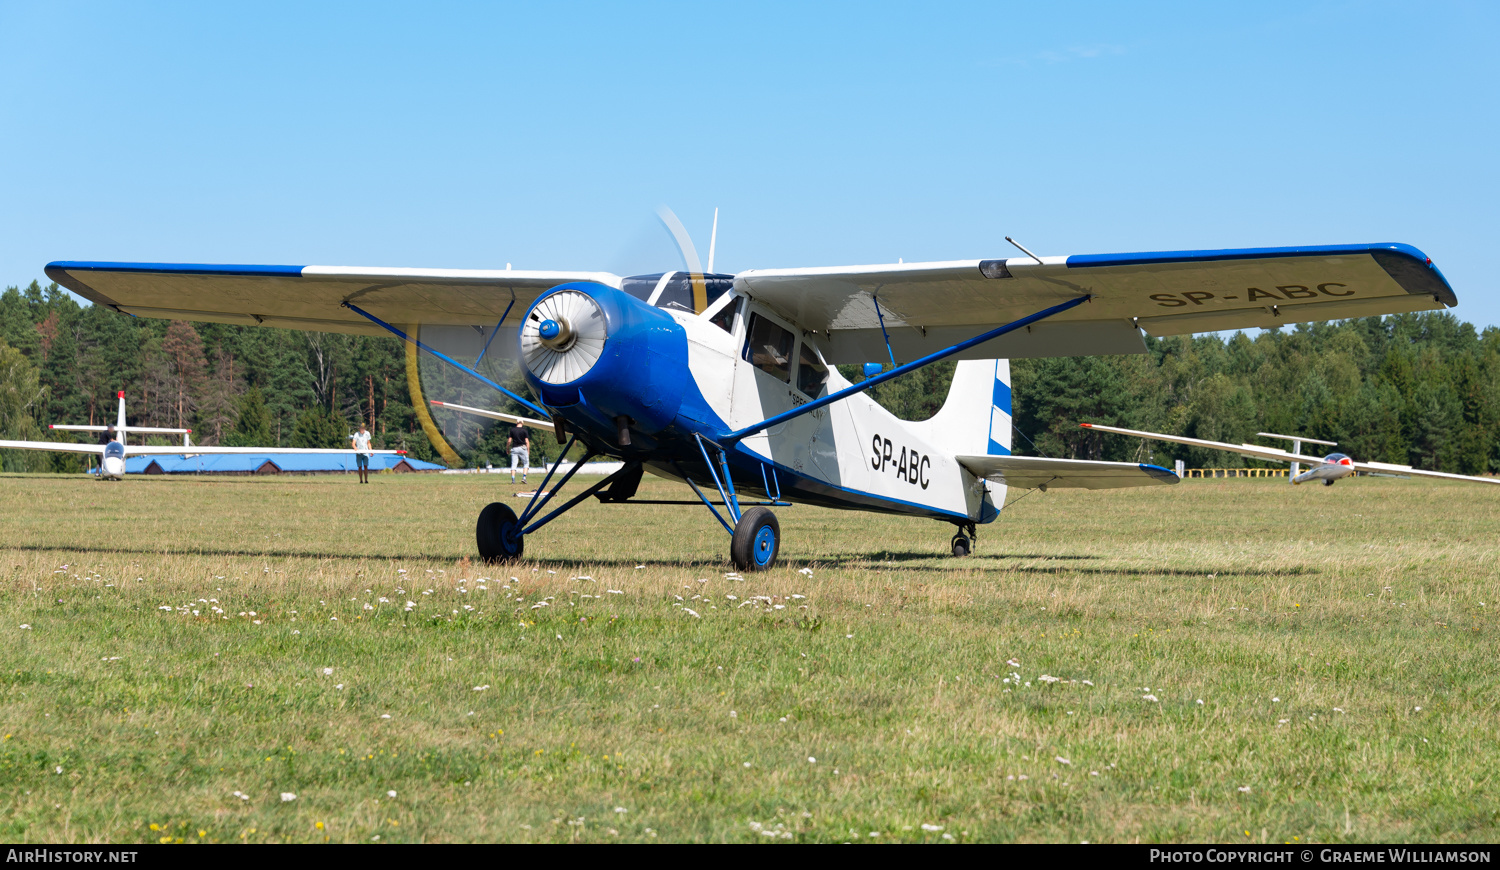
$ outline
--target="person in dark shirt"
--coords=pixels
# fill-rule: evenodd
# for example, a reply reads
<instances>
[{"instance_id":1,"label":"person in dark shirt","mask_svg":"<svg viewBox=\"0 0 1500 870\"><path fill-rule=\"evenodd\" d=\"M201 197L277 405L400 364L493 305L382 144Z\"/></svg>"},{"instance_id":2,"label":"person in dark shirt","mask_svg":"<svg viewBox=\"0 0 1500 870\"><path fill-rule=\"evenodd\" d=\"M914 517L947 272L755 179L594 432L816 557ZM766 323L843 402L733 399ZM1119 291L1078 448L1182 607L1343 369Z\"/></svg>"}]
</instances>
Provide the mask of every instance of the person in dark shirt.
<instances>
[{"instance_id":1,"label":"person in dark shirt","mask_svg":"<svg viewBox=\"0 0 1500 870\"><path fill-rule=\"evenodd\" d=\"M106 445L113 441L120 440L115 427L110 424L101 435L98 443Z\"/></svg>"},{"instance_id":2,"label":"person in dark shirt","mask_svg":"<svg viewBox=\"0 0 1500 870\"><path fill-rule=\"evenodd\" d=\"M522 483L526 484L529 467L529 453L530 439L529 430L517 422L509 431L508 444L511 463L510 471L512 483L515 484L515 473L519 462L522 473Z\"/></svg>"}]
</instances>

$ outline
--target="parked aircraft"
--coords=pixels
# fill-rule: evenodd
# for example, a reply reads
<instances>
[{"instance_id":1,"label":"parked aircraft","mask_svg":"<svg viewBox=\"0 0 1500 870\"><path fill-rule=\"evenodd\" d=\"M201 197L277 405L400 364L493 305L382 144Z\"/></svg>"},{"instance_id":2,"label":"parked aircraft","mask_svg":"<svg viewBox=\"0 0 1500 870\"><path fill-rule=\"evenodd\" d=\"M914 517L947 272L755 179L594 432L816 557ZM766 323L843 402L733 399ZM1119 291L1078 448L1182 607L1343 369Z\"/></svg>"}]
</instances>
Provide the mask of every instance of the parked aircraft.
<instances>
[{"instance_id":1,"label":"parked aircraft","mask_svg":"<svg viewBox=\"0 0 1500 870\"><path fill-rule=\"evenodd\" d=\"M1169 335L1426 310L1456 306L1454 291L1423 253L1406 245L1384 244L1009 258L715 273L683 245L688 270L627 277L599 272L91 262L53 262L49 277L91 301L133 315L401 337L506 395L592 458L608 454L624 467L548 511L553 499L583 464L579 460L549 489L552 473L519 515L501 501L484 507L475 526L478 551L487 561L521 558L525 538L591 495L606 503L630 503L644 471L687 483L729 533L731 557L740 570L768 569L777 559L782 534L772 508L796 502L930 518L955 526L952 553L968 554L978 526L997 518L1008 486L1102 488L1176 483L1176 475L1155 466L1011 456L1010 358L1146 352L1142 334ZM516 350L532 398L522 397L421 339L421 327L468 327L491 340L503 330ZM943 359L961 359L943 409L928 422L900 421L865 395L870 387ZM833 366L888 358L894 367L851 384Z\"/></svg>"},{"instance_id":2,"label":"parked aircraft","mask_svg":"<svg viewBox=\"0 0 1500 870\"><path fill-rule=\"evenodd\" d=\"M1237 445L1222 442L1174 436L1083 422L1082 427L1097 431L1134 436L1235 453L1251 458L1291 463L1290 481L1293 485L1319 481L1330 487L1334 482L1361 472L1376 474L1426 477L1489 484L1500 484L1500 478L1470 476L1417 469L1410 466L1378 462L1359 462L1340 452L1329 453L1321 458L1299 454L1302 441L1330 446L1336 443L1295 436L1257 433L1261 436L1291 440L1295 443L1292 452L1245 443ZM1298 473L1299 463L1307 463L1310 467L1307 472Z\"/></svg>"},{"instance_id":3,"label":"parked aircraft","mask_svg":"<svg viewBox=\"0 0 1500 870\"><path fill-rule=\"evenodd\" d=\"M288 453L317 454L349 454L351 449L236 447L190 445L190 430L149 427L127 427L124 392L117 393L118 403L117 423L112 427L85 425L53 425L52 429L109 433L107 441L101 444L83 444L63 442L0 440L0 449L13 449L90 454L100 457L98 480L122 480L125 474L125 460L128 455L178 455ZM180 434L184 436L182 446L158 446L128 445L126 441L129 433ZM396 454L404 451L372 450L376 454Z\"/></svg>"}]
</instances>

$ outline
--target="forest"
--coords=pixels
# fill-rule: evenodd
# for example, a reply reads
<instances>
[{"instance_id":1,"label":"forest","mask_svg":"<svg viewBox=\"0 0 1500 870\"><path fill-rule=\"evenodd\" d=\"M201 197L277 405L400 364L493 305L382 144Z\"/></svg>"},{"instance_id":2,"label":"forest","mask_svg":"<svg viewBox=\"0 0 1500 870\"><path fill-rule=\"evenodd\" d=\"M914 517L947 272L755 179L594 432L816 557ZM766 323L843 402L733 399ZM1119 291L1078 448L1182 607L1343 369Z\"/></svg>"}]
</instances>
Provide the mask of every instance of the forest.
<instances>
[{"instance_id":1,"label":"forest","mask_svg":"<svg viewBox=\"0 0 1500 870\"><path fill-rule=\"evenodd\" d=\"M1211 451L1090 432L1076 424L1087 421L1238 443L1266 431L1330 440L1357 458L1467 474L1500 473L1500 329L1480 331L1447 313L1426 313L1303 325L1249 335L1149 338L1143 355L1013 360L1015 451L1022 455L1143 461L1166 465L1182 458L1190 468L1267 464ZM0 293L0 439L64 439L47 424L113 422L117 391L125 390L130 425L192 428L196 444L338 448L360 421L371 427L376 447L405 449L418 458L472 467L504 462L504 426L486 426L442 412L432 418L453 451L446 455L427 435L411 399L404 345L395 338L301 332L220 324L138 319L98 306L81 305L58 286L35 283ZM954 366L940 363L872 389L874 398L904 420L929 418L943 403ZM423 397L524 412L429 358L421 363ZM79 471L83 460L72 455L0 450L0 468L6 471ZM517 392L524 392L516 367L487 359L484 372ZM533 432L533 456L555 457L559 447L548 433ZM840 367L856 382L858 367Z\"/></svg>"}]
</instances>

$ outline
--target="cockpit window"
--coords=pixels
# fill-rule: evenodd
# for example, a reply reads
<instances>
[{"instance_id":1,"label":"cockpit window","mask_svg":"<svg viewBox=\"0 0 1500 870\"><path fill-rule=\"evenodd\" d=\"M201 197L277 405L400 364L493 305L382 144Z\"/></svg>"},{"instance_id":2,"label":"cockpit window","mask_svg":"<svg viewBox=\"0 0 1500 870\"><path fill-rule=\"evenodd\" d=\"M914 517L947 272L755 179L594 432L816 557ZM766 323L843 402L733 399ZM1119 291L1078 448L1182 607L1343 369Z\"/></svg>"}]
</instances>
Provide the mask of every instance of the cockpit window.
<instances>
[{"instance_id":1,"label":"cockpit window","mask_svg":"<svg viewBox=\"0 0 1500 870\"><path fill-rule=\"evenodd\" d=\"M711 274L695 276L687 272L678 271L651 275L634 276L623 279L621 289L633 297L649 302L660 286L661 291L653 303L656 307L673 309L690 313L701 313L731 288L733 283L733 275Z\"/></svg>"},{"instance_id":2,"label":"cockpit window","mask_svg":"<svg viewBox=\"0 0 1500 870\"><path fill-rule=\"evenodd\" d=\"M796 337L790 332L757 314L751 316L743 358L756 367L786 383L790 383L791 357Z\"/></svg>"},{"instance_id":3,"label":"cockpit window","mask_svg":"<svg viewBox=\"0 0 1500 870\"><path fill-rule=\"evenodd\" d=\"M742 298L735 298L711 318L710 322L727 332L733 334L735 318L741 305Z\"/></svg>"},{"instance_id":4,"label":"cockpit window","mask_svg":"<svg viewBox=\"0 0 1500 870\"><path fill-rule=\"evenodd\" d=\"M1349 459L1347 455L1340 453L1332 453L1325 456L1324 462L1337 464Z\"/></svg>"},{"instance_id":5,"label":"cockpit window","mask_svg":"<svg viewBox=\"0 0 1500 870\"><path fill-rule=\"evenodd\" d=\"M110 458L124 458L124 447L118 441L113 441L105 446L103 456Z\"/></svg>"},{"instance_id":6,"label":"cockpit window","mask_svg":"<svg viewBox=\"0 0 1500 870\"><path fill-rule=\"evenodd\" d=\"M798 390L811 397L817 397L822 393L829 376L828 368L820 358L815 348L804 340L800 347L797 381Z\"/></svg>"}]
</instances>

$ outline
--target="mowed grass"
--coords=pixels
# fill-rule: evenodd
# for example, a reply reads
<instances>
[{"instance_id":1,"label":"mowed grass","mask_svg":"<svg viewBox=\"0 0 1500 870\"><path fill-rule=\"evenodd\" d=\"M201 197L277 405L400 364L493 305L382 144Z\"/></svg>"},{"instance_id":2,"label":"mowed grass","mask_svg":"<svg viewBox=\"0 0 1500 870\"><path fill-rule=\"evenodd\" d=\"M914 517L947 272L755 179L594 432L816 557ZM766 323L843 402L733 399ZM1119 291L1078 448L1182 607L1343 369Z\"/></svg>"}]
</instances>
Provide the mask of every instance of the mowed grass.
<instances>
[{"instance_id":1,"label":"mowed grass","mask_svg":"<svg viewBox=\"0 0 1500 870\"><path fill-rule=\"evenodd\" d=\"M1033 493L1007 509L964 561L946 556L951 527L935 522L797 507L781 509L782 561L773 572L728 579L727 538L702 508L585 505L527 540L527 562L501 568L469 564L478 509L515 491L503 477L380 475L365 487L350 478L133 479L111 485L70 476L0 476L0 837L10 841L866 841L1493 841L1500 837L1500 696L1497 692L1500 495L1486 487L1373 478L1297 490L1276 481L1197 481L1143 491ZM687 491L648 477L641 497L675 499Z\"/></svg>"}]
</instances>

